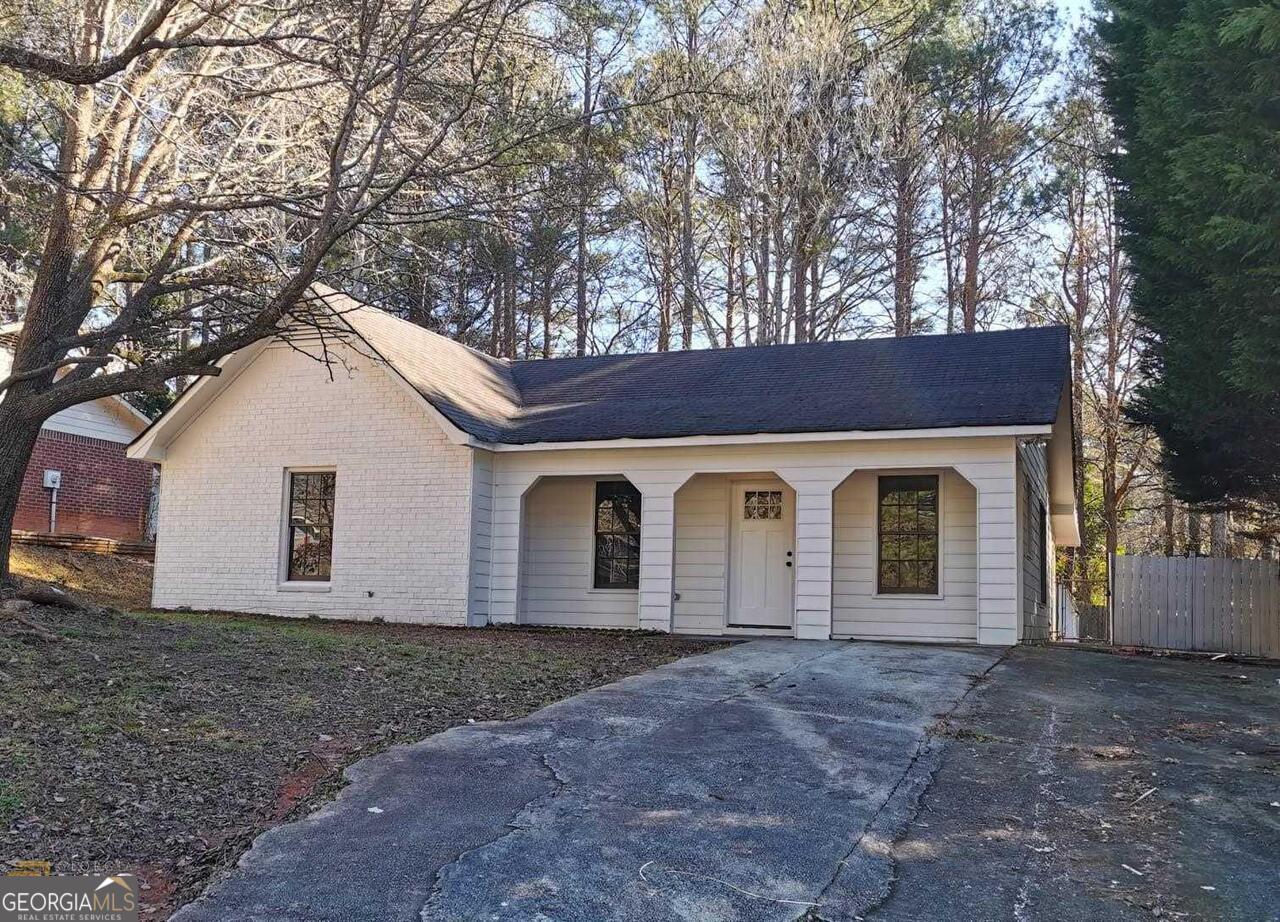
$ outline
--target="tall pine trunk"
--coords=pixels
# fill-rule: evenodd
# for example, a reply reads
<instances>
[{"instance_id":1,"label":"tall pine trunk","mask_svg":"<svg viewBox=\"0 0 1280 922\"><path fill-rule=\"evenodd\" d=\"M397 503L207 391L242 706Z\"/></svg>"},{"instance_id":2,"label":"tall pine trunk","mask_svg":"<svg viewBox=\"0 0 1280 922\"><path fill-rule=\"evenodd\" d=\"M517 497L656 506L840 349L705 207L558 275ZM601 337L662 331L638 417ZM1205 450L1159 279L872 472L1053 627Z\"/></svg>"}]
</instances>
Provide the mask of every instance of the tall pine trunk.
<instances>
[{"instance_id":1,"label":"tall pine trunk","mask_svg":"<svg viewBox=\"0 0 1280 922\"><path fill-rule=\"evenodd\" d=\"M695 262L693 231L692 202L694 187L694 169L696 157L696 129L690 116L690 124L686 125L683 169L681 181L680 252L681 276L681 347L687 351L692 348L697 277Z\"/></svg>"},{"instance_id":2,"label":"tall pine trunk","mask_svg":"<svg viewBox=\"0 0 1280 922\"><path fill-rule=\"evenodd\" d=\"M911 335L913 328L913 308L915 282L913 213L915 205L910 183L910 170L905 158L898 158L894 165L896 189L895 200L894 274L893 278L894 298L894 332L896 337L905 337Z\"/></svg>"},{"instance_id":3,"label":"tall pine trunk","mask_svg":"<svg viewBox=\"0 0 1280 922\"><path fill-rule=\"evenodd\" d=\"M734 335L736 304L736 283L735 274L737 254L737 238L736 227L730 226L726 263L726 297L725 320L725 348L732 348L734 344Z\"/></svg>"},{"instance_id":4,"label":"tall pine trunk","mask_svg":"<svg viewBox=\"0 0 1280 922\"><path fill-rule=\"evenodd\" d=\"M585 356L588 335L587 286L586 278L588 255L587 230L587 216L593 106L593 76L594 34L589 25L584 45L583 96L578 158L578 196L576 220L576 355Z\"/></svg>"}]
</instances>

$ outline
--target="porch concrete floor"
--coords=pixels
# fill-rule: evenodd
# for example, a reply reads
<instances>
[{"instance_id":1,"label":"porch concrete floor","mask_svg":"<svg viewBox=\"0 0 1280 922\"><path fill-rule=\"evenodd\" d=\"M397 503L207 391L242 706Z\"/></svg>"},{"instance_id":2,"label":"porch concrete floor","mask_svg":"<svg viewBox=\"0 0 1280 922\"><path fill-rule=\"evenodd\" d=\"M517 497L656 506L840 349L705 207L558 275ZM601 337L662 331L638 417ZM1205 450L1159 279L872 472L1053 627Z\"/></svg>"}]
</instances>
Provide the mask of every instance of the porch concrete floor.
<instances>
[{"instance_id":1,"label":"porch concrete floor","mask_svg":"<svg viewBox=\"0 0 1280 922\"><path fill-rule=\"evenodd\" d=\"M1273 862L1280 840L1276 782L1278 670L1120 658L1074 651L759 640L685 660L576 696L515 722L464 726L355 764L340 798L310 817L262 835L234 873L174 918L197 920L691 919L1012 918L1124 918L1159 911L1217 917L1269 918L1280 898Z\"/></svg>"}]
</instances>

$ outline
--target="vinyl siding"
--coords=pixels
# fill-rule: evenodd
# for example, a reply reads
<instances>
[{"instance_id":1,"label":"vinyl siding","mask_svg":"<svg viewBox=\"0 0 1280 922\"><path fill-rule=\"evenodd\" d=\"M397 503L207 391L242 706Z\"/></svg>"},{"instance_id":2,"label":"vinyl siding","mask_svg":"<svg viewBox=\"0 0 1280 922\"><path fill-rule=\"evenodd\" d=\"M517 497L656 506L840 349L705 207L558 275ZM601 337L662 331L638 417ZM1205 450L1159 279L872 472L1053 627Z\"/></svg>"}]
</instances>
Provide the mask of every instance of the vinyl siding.
<instances>
[{"instance_id":1,"label":"vinyl siding","mask_svg":"<svg viewBox=\"0 0 1280 922\"><path fill-rule=\"evenodd\" d=\"M41 426L44 430L82 436L118 444L128 444L146 427L146 423L117 403L124 398L104 398L68 408L53 415ZM12 369L13 354L8 347L0 346L0 379L7 377Z\"/></svg>"},{"instance_id":2,"label":"vinyl siding","mask_svg":"<svg viewBox=\"0 0 1280 922\"><path fill-rule=\"evenodd\" d=\"M724 629L727 595L728 529L730 479L722 475L702 475L693 478L675 494L675 539L674 588L678 597L673 603L673 631L689 633L716 633Z\"/></svg>"},{"instance_id":3,"label":"vinyl siding","mask_svg":"<svg viewBox=\"0 0 1280 922\"><path fill-rule=\"evenodd\" d=\"M114 398L105 398L100 400L74 406L61 411L46 420L42 429L87 437L119 444L129 444L146 425L122 408L113 407Z\"/></svg>"},{"instance_id":4,"label":"vinyl siding","mask_svg":"<svg viewBox=\"0 0 1280 922\"><path fill-rule=\"evenodd\" d=\"M1019 551L1021 562L1021 622L1020 639L1030 641L1048 641L1052 630L1052 612L1054 577L1054 559L1051 534L1047 548L1038 514L1038 504L1043 503L1047 511L1049 504L1047 453L1044 445L1032 443L1019 446ZM1045 603L1040 601L1040 562L1042 553L1048 555L1046 572L1048 584Z\"/></svg>"},{"instance_id":5,"label":"vinyl siding","mask_svg":"<svg viewBox=\"0 0 1280 922\"><path fill-rule=\"evenodd\" d=\"M835 491L835 538L833 578L833 636L839 638L891 639L974 642L977 638L977 557L976 534L977 495L972 485L951 470L939 471L941 495L940 546L942 561L939 598L876 595L876 509L878 476L892 471L858 471Z\"/></svg>"},{"instance_id":6,"label":"vinyl siding","mask_svg":"<svg viewBox=\"0 0 1280 922\"><path fill-rule=\"evenodd\" d=\"M468 623L472 625L482 625L486 623L488 607L488 590L491 558L492 532L493 457L491 452L476 449L473 453L471 498L468 615Z\"/></svg>"},{"instance_id":7,"label":"vinyl siding","mask_svg":"<svg viewBox=\"0 0 1280 922\"><path fill-rule=\"evenodd\" d=\"M636 628L638 623L638 590L592 589L593 545L593 518L595 477L549 477L536 485L525 498L525 550L522 563L520 622L526 624L605 628Z\"/></svg>"},{"instance_id":8,"label":"vinyl siding","mask_svg":"<svg viewBox=\"0 0 1280 922\"><path fill-rule=\"evenodd\" d=\"M943 629L941 634L906 626L893 636L941 639L974 639L975 611L978 642L997 644L1016 643L1019 626L1015 448L1012 436L926 439L871 439L814 443L784 442L747 445L649 447L496 453L495 458L493 547L491 568L490 619L497 623L528 620L524 608L541 622L556 615L547 592L573 590L568 601L600 613L599 602L583 603L583 590L558 581L554 587L520 567L522 541L540 547L546 540L520 528L522 496L541 477L589 476L623 473L649 495L675 499L674 526L655 520L653 534L670 527L676 549L674 556L652 552L651 567L646 609L654 626L662 625L664 573L670 564L680 602L666 602L670 629L710 629L715 608L723 612L723 600L716 597L714 583L724 579L722 557L698 541L714 540L712 476L776 474L797 492L797 635L826 636L839 629L819 623L834 587L834 572L825 537L833 532L833 491L853 471L956 468L970 492L969 511L979 550L970 564L968 584L957 573L954 596L932 610L914 609ZM885 605L879 619L858 615L870 632L877 619L884 637L903 614ZM564 533L568 542L589 540L588 503L583 502L582 524ZM539 483L527 497L541 517L548 514L536 498L547 482ZM956 535L954 566L962 566L964 538ZM698 563L687 558L694 548L711 556ZM528 596L523 590L526 578L539 581ZM573 623L582 617L571 611L558 623ZM584 562L579 567L583 586L590 572ZM857 594L846 584L840 588L849 597ZM966 494L952 490L958 504ZM566 572L563 581L578 578Z\"/></svg>"}]
</instances>

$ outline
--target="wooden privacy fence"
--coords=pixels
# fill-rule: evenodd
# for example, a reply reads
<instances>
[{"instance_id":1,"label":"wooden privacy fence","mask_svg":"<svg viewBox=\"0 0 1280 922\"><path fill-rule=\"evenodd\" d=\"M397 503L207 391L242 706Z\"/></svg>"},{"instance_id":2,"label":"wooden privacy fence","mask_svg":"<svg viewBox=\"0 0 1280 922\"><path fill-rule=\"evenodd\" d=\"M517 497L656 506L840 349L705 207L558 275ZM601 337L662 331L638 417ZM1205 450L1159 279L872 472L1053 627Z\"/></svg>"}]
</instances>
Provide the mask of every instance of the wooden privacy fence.
<instances>
[{"instance_id":1,"label":"wooden privacy fence","mask_svg":"<svg viewBox=\"0 0 1280 922\"><path fill-rule=\"evenodd\" d=\"M1183 650L1211 651L1280 658L1280 565L1277 561L1198 557L1194 558L1131 556L1115 556L1112 567L1112 642L1116 644Z\"/></svg>"}]
</instances>

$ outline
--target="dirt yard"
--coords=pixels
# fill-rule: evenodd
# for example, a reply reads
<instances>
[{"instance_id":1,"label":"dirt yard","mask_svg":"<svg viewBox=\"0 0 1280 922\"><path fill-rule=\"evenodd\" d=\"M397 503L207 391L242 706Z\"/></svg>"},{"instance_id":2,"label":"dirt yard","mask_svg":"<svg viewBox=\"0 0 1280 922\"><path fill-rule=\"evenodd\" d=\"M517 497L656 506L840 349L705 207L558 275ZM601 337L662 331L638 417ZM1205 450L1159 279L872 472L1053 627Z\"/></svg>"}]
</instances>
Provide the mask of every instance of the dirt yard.
<instances>
[{"instance_id":1,"label":"dirt yard","mask_svg":"<svg viewBox=\"0 0 1280 922\"><path fill-rule=\"evenodd\" d=\"M714 646L705 642L660 635L572 631L490 629L465 631L387 625L285 620L206 613L129 613L37 608L26 614L61 638L47 641L26 632L0 632L0 865L37 858L51 862L55 872L131 871L143 879L147 918L159 918L198 893L213 873L230 866L262 829L308 811L339 787L342 767L391 744L414 741L463 722L513 719L561 698ZM148 596L149 566L141 561L22 548L15 553L14 571L29 578L52 579L101 604L136 608Z\"/></svg>"}]
</instances>

